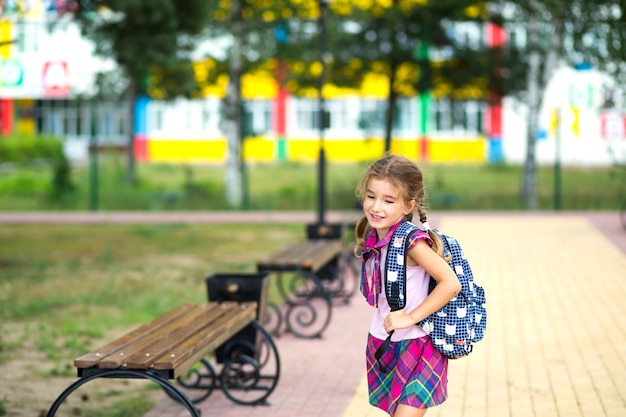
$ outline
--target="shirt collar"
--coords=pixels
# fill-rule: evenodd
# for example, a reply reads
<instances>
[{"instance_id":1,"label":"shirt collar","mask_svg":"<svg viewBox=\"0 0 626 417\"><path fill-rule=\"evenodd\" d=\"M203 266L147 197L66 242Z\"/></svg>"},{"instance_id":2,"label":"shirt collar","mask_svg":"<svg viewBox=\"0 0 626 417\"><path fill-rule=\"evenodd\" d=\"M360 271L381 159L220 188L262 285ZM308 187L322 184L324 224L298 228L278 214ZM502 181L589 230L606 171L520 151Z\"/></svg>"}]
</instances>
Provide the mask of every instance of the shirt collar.
<instances>
[{"instance_id":1,"label":"shirt collar","mask_svg":"<svg viewBox=\"0 0 626 417\"><path fill-rule=\"evenodd\" d=\"M377 234L375 229L371 229L367 235L364 241L364 251L379 250L379 248L386 246L390 242L394 232L400 225L404 220L402 220L391 227L388 231L383 238L377 241Z\"/></svg>"}]
</instances>

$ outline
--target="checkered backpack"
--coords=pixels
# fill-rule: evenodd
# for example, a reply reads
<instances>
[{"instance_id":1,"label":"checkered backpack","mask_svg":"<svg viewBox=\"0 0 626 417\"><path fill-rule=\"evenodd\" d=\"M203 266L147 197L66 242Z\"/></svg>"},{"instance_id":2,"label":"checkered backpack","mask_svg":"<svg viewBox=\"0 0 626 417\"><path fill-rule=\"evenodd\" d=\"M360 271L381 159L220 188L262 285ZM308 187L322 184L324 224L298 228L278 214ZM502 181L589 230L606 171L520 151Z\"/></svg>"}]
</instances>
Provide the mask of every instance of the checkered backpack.
<instances>
[{"instance_id":1,"label":"checkered backpack","mask_svg":"<svg viewBox=\"0 0 626 417\"><path fill-rule=\"evenodd\" d=\"M472 344L483 339L487 320L485 292L483 288L475 283L469 263L456 239L446 235L435 229L434 231L440 238L443 245L445 257L451 256L450 266L457 276L461 284L461 291L444 306L439 310L417 324L432 338L435 347L447 357L454 359L468 355L472 350ZM393 311L404 308L406 293L405 283L406 277L406 254L409 241L408 237L420 228L409 222L403 222L395 231L388 248L385 273L385 283L387 299ZM435 287L436 281L430 278L429 293Z\"/></svg>"}]
</instances>

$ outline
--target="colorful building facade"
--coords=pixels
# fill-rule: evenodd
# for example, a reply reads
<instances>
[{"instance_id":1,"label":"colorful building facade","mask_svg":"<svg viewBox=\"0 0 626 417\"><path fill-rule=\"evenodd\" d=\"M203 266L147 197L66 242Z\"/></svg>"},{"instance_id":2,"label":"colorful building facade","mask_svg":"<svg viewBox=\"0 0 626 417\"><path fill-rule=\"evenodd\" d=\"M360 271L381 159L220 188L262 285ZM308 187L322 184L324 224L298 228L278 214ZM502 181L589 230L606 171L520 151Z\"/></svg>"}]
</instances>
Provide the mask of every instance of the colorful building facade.
<instances>
[{"instance_id":1,"label":"colorful building facade","mask_svg":"<svg viewBox=\"0 0 626 417\"><path fill-rule=\"evenodd\" d=\"M92 44L83 38L69 17L58 19L64 11L55 9L57 2L41 0L20 1L4 2L4 13L0 19L0 136L41 133L56 135L64 141L67 154L74 159L86 158L90 142L96 141L99 145L126 146L130 134L134 136L135 156L142 162L208 163L220 164L226 160L227 144L221 125L220 101L224 86L212 86L201 99L162 101L140 96L134 106L134 126L130 125L130 106L123 103L90 103L79 98L93 94L95 74L98 70L115 68L115 63L94 56ZM290 95L280 82L288 68L277 62L272 71L247 74L242 80L245 103L243 123L246 134L243 149L245 160L252 162L316 162L322 145L328 161L349 162L375 159L384 152L383 127L387 93L387 80L372 76L367 78L360 90L345 91L328 84L324 87L325 107L329 114L328 125L321 132L318 122L319 103L317 99ZM481 99L450 99L434 91L400 99L393 131L392 151L417 160L441 163L523 163L526 144L525 105L513 99L489 95ZM606 80L595 72L562 68L547 92L537 144L538 163L549 163L556 158L554 140L563 140L563 163L611 163L611 156L622 152L624 142L624 119L622 111L602 109L602 93ZM491 46L506 42L506 32L492 24L482 28L467 27L469 37L478 37ZM555 109L559 109L563 123L557 132L550 118ZM198 72L207 71L199 61ZM48 25L53 16L56 24Z\"/></svg>"}]
</instances>

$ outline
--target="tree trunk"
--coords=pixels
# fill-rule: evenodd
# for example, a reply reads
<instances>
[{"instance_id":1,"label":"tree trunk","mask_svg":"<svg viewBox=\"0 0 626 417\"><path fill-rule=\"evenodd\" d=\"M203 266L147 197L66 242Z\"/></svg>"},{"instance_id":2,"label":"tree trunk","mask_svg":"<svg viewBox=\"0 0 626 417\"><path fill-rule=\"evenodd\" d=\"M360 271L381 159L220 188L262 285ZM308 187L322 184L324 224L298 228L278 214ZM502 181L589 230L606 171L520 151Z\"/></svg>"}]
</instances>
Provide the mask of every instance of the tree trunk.
<instances>
[{"instance_id":1,"label":"tree trunk","mask_svg":"<svg viewBox=\"0 0 626 417\"><path fill-rule=\"evenodd\" d=\"M243 139L242 122L241 78L242 68L241 50L243 41L241 7L239 0L230 0L230 20L233 25L234 42L231 51L229 63L229 81L225 98L223 103L224 107L224 119L223 130L227 139L227 156L225 173L226 199L232 208L241 208L243 201L243 171L242 148Z\"/></svg>"},{"instance_id":2,"label":"tree trunk","mask_svg":"<svg viewBox=\"0 0 626 417\"><path fill-rule=\"evenodd\" d=\"M563 19L559 11L555 11L553 19L553 29L549 44L544 56L541 56L540 41L540 28L536 17L537 9L536 0L531 0L529 4L533 11L528 22L528 33L529 67L527 82L528 102L529 109L527 119L527 149L524 169L522 194L524 205L527 210L535 210L539 209L537 190L536 140L538 132L539 115L546 87L557 65L564 28ZM543 57L543 73L541 73L541 63Z\"/></svg>"}]
</instances>

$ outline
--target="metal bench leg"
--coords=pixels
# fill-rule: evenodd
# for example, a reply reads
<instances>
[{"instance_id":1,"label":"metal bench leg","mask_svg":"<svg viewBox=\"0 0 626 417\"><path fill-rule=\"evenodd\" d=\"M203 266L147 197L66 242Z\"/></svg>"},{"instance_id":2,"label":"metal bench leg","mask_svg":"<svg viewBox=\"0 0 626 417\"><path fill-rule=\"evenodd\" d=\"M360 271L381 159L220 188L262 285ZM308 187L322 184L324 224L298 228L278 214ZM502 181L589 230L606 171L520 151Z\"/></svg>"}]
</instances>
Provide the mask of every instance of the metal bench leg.
<instances>
[{"instance_id":1,"label":"metal bench leg","mask_svg":"<svg viewBox=\"0 0 626 417\"><path fill-rule=\"evenodd\" d=\"M102 370L89 376L83 377L71 384L53 403L46 416L49 417L54 417L58 409L65 399L74 391L84 384L94 379L103 377L122 378L142 378L150 380L158 384L172 397L184 405L190 413L191 417L200 417L200 413L190 399L179 389L167 379L160 376L145 371L135 370L127 370L114 369L110 370Z\"/></svg>"},{"instance_id":2,"label":"metal bench leg","mask_svg":"<svg viewBox=\"0 0 626 417\"><path fill-rule=\"evenodd\" d=\"M321 338L324 331L330 323L332 312L332 302L331 298L324 288L323 284L316 274L305 270L296 272L304 278L304 282L310 284L308 289L300 294L301 298L296 300L288 301L288 308L286 314L286 323L288 327L288 331L301 338ZM294 289L293 293L297 293L301 290Z\"/></svg>"},{"instance_id":3,"label":"metal bench leg","mask_svg":"<svg viewBox=\"0 0 626 417\"><path fill-rule=\"evenodd\" d=\"M198 368L193 368L184 375L180 376L176 380L180 389L186 389L186 394L191 401L196 404L204 400L210 396L217 384L217 377L214 369L206 358L202 358L199 362L202 366ZM167 395L171 395L170 392L166 391ZM175 397L171 397L175 400L179 400Z\"/></svg>"},{"instance_id":4,"label":"metal bench leg","mask_svg":"<svg viewBox=\"0 0 626 417\"><path fill-rule=\"evenodd\" d=\"M268 405L266 400L276 387L280 374L280 361L277 348L270 335L259 322L255 321L251 324L257 332L257 342L251 345L244 341L234 340L226 343L226 349L228 360L225 361L219 378L221 387L225 395L235 403L245 405Z\"/></svg>"}]
</instances>

